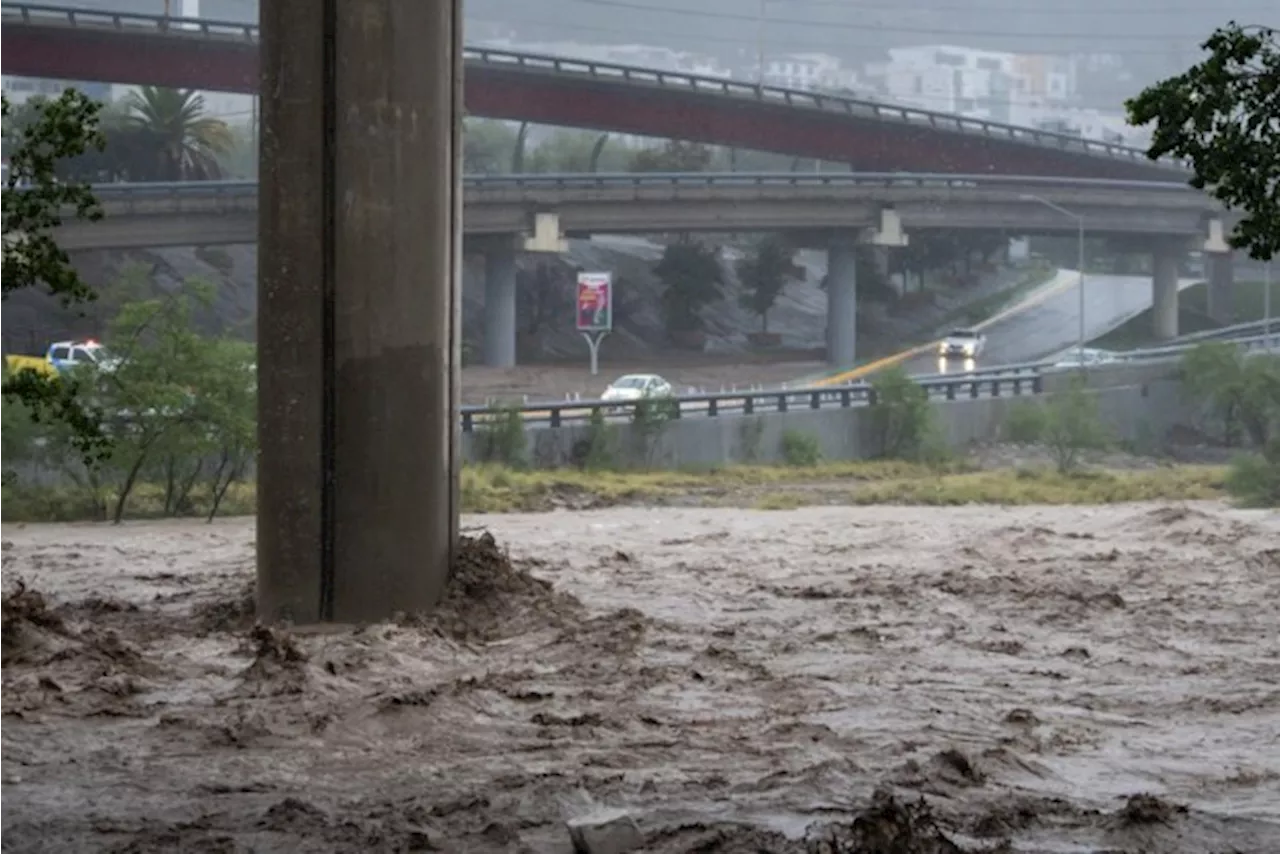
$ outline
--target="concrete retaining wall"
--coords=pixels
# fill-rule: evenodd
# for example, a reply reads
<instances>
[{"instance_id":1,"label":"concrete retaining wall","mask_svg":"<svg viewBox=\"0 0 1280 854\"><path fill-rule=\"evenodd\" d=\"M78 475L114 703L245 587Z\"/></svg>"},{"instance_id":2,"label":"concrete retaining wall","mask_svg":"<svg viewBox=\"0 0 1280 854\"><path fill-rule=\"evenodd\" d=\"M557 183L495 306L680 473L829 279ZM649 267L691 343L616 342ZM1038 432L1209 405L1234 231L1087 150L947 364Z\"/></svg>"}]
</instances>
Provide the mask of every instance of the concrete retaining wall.
<instances>
[{"instance_id":1,"label":"concrete retaining wall","mask_svg":"<svg viewBox=\"0 0 1280 854\"><path fill-rule=\"evenodd\" d=\"M863 407L744 416L694 417L670 422L646 443L630 424L611 425L613 457L620 462L666 468L703 468L741 462L782 463L783 434L793 431L816 439L825 460L871 459L881 451L871 409ZM1089 370L1085 383L1096 400L1101 420L1117 441L1143 442L1165 435L1173 426L1193 423L1198 413L1183 401L1175 362L1158 364L1126 365ZM1012 407L1045 400L1044 395L956 400L935 403L936 422L945 441L951 448L1000 440L1004 423ZM572 465L591 438L590 428L583 424L556 428L533 428L527 431L530 461L539 468ZM1076 372L1064 371L1045 376L1046 392L1066 391ZM477 462L482 439L478 434L464 434L462 452L466 461Z\"/></svg>"}]
</instances>

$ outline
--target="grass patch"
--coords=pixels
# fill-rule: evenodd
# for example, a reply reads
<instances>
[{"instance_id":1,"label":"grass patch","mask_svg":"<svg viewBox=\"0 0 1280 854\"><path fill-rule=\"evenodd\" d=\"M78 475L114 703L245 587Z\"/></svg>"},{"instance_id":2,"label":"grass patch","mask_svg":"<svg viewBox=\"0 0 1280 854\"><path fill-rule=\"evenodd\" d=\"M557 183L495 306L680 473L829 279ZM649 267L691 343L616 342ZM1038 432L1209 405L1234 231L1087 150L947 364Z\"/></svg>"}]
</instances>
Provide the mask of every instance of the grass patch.
<instances>
[{"instance_id":1,"label":"grass patch","mask_svg":"<svg viewBox=\"0 0 1280 854\"><path fill-rule=\"evenodd\" d=\"M815 466L737 466L697 471L611 472L514 470L494 465L469 466L463 469L461 490L464 513L534 512L559 508L583 508L646 503L658 504L681 503L751 507L762 510L787 510L813 504L889 504L938 506L972 504L1103 504L1132 501L1212 499L1222 497L1226 473L1223 467L1180 466L1141 471L1095 471L1066 474L1036 469L976 471L962 461L935 466L894 461L820 463ZM63 487L37 487L5 484L3 498L4 522L78 521L101 518L83 492ZM126 508L127 518L160 518L163 514L163 490L157 484L140 484ZM235 484L224 499L222 515L245 515L256 510L253 484ZM196 495L190 516L207 512L205 498ZM788 484L807 488L786 490Z\"/></svg>"},{"instance_id":2,"label":"grass patch","mask_svg":"<svg viewBox=\"0 0 1280 854\"><path fill-rule=\"evenodd\" d=\"M936 478L897 479L867 484L849 494L850 503L862 505L885 504L949 506L970 504L1025 505L1037 504L1060 505L1106 504L1154 500L1196 500L1222 498L1224 494L1225 468L1210 466L1183 466L1144 471L1086 471L1062 474L1050 468L988 471L948 475Z\"/></svg>"},{"instance_id":3,"label":"grass patch","mask_svg":"<svg viewBox=\"0 0 1280 854\"><path fill-rule=\"evenodd\" d=\"M1178 333L1185 335L1220 328L1224 325L1213 320L1208 313L1208 283L1196 283L1179 292ZM1090 346L1104 349L1119 350L1153 346L1157 343L1153 333L1152 309L1148 308L1110 332L1090 342ZM1233 317L1227 325L1263 320L1264 316L1265 283L1260 281L1235 282L1233 294ZM1274 313L1280 313L1280 277L1271 283L1271 299Z\"/></svg>"},{"instance_id":4,"label":"grass patch","mask_svg":"<svg viewBox=\"0 0 1280 854\"><path fill-rule=\"evenodd\" d=\"M1 517L3 522L54 522L106 520L109 507L114 504L115 494L108 489L95 495L86 490L62 486L40 486L6 483L3 487ZM164 487L155 483L139 483L132 489L125 508L125 519L156 519L164 517ZM255 484L238 482L230 486L219 507L219 516L249 515L256 511ZM204 517L209 513L210 498L204 491L196 490L189 495L190 504L182 515L192 517Z\"/></svg>"}]
</instances>

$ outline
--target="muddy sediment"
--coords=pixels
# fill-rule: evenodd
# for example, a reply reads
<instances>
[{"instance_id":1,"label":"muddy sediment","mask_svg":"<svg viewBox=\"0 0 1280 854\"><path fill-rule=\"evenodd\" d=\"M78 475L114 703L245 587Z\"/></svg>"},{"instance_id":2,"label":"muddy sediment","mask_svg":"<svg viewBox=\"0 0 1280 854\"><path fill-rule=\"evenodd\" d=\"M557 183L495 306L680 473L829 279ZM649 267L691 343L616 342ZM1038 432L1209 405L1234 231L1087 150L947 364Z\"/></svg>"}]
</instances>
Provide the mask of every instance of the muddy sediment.
<instances>
[{"instance_id":1,"label":"muddy sediment","mask_svg":"<svg viewBox=\"0 0 1280 854\"><path fill-rule=\"evenodd\" d=\"M1207 504L1081 508L817 508L786 512L631 508L484 519L492 531L465 542L459 571L437 613L335 632L297 632L254 624L250 600L254 532L248 521L5 527L3 617L3 844L6 851L572 851L566 821L605 807L630 812L652 852L879 852L903 854L1008 851L1280 851L1280 754L1262 748L1280 741L1279 517Z\"/></svg>"}]
</instances>

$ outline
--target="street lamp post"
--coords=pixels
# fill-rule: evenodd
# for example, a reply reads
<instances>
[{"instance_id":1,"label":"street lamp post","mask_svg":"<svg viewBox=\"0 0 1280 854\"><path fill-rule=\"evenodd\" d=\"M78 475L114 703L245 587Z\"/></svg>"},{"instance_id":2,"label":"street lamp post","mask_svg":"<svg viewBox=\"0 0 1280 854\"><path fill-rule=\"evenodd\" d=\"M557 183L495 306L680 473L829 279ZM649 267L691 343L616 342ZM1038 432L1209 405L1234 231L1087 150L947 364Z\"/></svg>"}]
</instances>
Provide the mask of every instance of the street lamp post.
<instances>
[{"instance_id":1,"label":"street lamp post","mask_svg":"<svg viewBox=\"0 0 1280 854\"><path fill-rule=\"evenodd\" d=\"M1078 273L1078 297L1079 301L1078 318L1078 357L1082 368L1084 364L1084 352L1086 340L1085 313L1085 234L1084 217L1040 196L1024 194L1019 197L1026 201L1033 201L1075 221L1077 225Z\"/></svg>"},{"instance_id":2,"label":"street lamp post","mask_svg":"<svg viewBox=\"0 0 1280 854\"><path fill-rule=\"evenodd\" d=\"M1264 323L1263 334L1267 345L1270 346L1271 324L1271 290L1272 286L1271 269L1271 259L1264 264L1264 303L1263 307L1264 313Z\"/></svg>"},{"instance_id":3,"label":"street lamp post","mask_svg":"<svg viewBox=\"0 0 1280 854\"><path fill-rule=\"evenodd\" d=\"M763 86L764 78L765 38L765 29L767 14L767 0L760 0L757 27L757 85Z\"/></svg>"}]
</instances>

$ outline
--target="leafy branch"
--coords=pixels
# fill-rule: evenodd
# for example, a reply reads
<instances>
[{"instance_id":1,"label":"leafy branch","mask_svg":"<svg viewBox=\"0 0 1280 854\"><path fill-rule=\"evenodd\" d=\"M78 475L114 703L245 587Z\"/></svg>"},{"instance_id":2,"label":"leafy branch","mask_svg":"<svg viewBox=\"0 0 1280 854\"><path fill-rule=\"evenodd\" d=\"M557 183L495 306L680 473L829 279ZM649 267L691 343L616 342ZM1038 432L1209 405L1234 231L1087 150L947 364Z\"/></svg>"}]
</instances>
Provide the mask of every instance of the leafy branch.
<instances>
[{"instance_id":1,"label":"leafy branch","mask_svg":"<svg viewBox=\"0 0 1280 854\"><path fill-rule=\"evenodd\" d=\"M1280 47L1275 29L1240 25L1234 22L1218 30L1201 45L1211 55L1181 74L1151 86L1126 104L1132 125L1156 124L1148 156L1153 159L1171 155L1189 160L1194 170L1191 186L1207 190L1227 207L1243 211L1243 217L1231 240L1233 246L1247 250L1255 259L1268 260L1280 251L1280 145L1275 141L1280 134Z\"/></svg>"}]
</instances>

